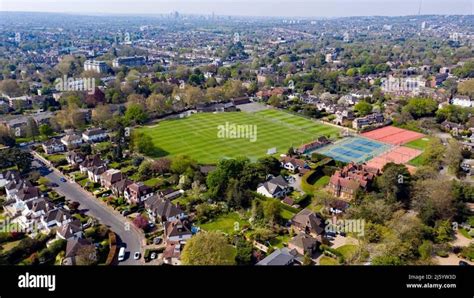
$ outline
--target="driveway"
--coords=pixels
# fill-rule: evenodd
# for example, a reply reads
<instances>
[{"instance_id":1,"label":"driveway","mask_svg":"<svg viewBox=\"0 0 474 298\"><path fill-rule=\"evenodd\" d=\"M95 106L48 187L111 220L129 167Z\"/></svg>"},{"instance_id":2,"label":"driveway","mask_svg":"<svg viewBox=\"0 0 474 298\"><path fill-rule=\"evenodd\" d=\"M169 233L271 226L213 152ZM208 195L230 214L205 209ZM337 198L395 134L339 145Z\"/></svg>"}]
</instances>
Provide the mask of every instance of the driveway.
<instances>
[{"instance_id":1,"label":"driveway","mask_svg":"<svg viewBox=\"0 0 474 298\"><path fill-rule=\"evenodd\" d=\"M336 236L332 242L331 243L331 248L335 249L345 245L358 245L358 240L349 236L344 237L339 235L336 235Z\"/></svg>"},{"instance_id":2,"label":"driveway","mask_svg":"<svg viewBox=\"0 0 474 298\"><path fill-rule=\"evenodd\" d=\"M437 264L439 265L458 266L460 261L462 261L466 262L471 265L474 265L474 262L471 262L465 259L460 258L456 255L453 253L449 253L448 257L443 258L443 257L436 256L434 259Z\"/></svg>"},{"instance_id":3,"label":"driveway","mask_svg":"<svg viewBox=\"0 0 474 298\"><path fill-rule=\"evenodd\" d=\"M289 183L290 186L294 188L294 190L298 191L304 194L304 190L303 192L301 185L302 177L297 174L294 174L290 176L294 178L294 182L293 183Z\"/></svg>"},{"instance_id":4,"label":"driveway","mask_svg":"<svg viewBox=\"0 0 474 298\"><path fill-rule=\"evenodd\" d=\"M121 245L126 247L126 260L118 264L127 265L138 265L142 262L133 259L133 253L139 251L143 253L141 248L144 241L142 234L124 217L110 208L106 206L96 198L82 188L77 184L68 180L66 176L48 167L38 163L38 158L34 154L36 160L33 162L33 166L39 167L40 174L45 177L53 183L58 184L58 187L54 188L55 191L64 196L68 200L80 203L80 209L85 210L87 214L95 218L115 232L120 240ZM67 182L62 182L61 178L67 179Z\"/></svg>"},{"instance_id":5,"label":"driveway","mask_svg":"<svg viewBox=\"0 0 474 298\"><path fill-rule=\"evenodd\" d=\"M455 238L455 240L451 243L453 246L457 246L464 247L468 246L472 243L474 243L474 240L470 239L469 239L465 237L458 231L456 231Z\"/></svg>"}]
</instances>

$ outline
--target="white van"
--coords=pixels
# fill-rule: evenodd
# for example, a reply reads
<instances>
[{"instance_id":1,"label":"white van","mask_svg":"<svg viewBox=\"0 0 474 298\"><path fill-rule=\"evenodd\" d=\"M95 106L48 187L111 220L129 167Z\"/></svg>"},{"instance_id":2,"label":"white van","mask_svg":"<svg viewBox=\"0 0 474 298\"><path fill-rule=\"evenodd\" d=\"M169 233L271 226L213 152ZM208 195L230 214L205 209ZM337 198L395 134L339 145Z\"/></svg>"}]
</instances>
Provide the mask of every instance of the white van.
<instances>
[{"instance_id":1,"label":"white van","mask_svg":"<svg viewBox=\"0 0 474 298\"><path fill-rule=\"evenodd\" d=\"M125 256L125 247L121 247L119 251L118 257L118 261L120 262L124 260Z\"/></svg>"}]
</instances>

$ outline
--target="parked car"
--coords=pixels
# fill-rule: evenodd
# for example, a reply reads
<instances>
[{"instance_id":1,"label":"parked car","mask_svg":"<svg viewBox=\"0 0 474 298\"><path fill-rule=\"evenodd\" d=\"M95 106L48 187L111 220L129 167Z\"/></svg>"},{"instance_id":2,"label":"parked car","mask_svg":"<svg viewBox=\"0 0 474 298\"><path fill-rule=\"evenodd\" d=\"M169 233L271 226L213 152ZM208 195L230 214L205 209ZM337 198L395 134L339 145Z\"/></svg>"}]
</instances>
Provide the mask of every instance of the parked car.
<instances>
[{"instance_id":1,"label":"parked car","mask_svg":"<svg viewBox=\"0 0 474 298\"><path fill-rule=\"evenodd\" d=\"M135 252L134 254L134 258L135 260L139 260L141 256L140 252Z\"/></svg>"},{"instance_id":2,"label":"parked car","mask_svg":"<svg viewBox=\"0 0 474 298\"><path fill-rule=\"evenodd\" d=\"M160 237L155 237L153 241L153 243L157 245L161 243L162 242L162 238Z\"/></svg>"},{"instance_id":3,"label":"parked car","mask_svg":"<svg viewBox=\"0 0 474 298\"><path fill-rule=\"evenodd\" d=\"M60 181L64 183L68 181L64 178L60 178Z\"/></svg>"},{"instance_id":4,"label":"parked car","mask_svg":"<svg viewBox=\"0 0 474 298\"><path fill-rule=\"evenodd\" d=\"M125 247L121 247L119 251L118 257L118 261L120 262L124 260L125 258Z\"/></svg>"},{"instance_id":5,"label":"parked car","mask_svg":"<svg viewBox=\"0 0 474 298\"><path fill-rule=\"evenodd\" d=\"M459 260L459 265L462 266L470 266L470 264L466 262L461 260L460 262Z\"/></svg>"},{"instance_id":6,"label":"parked car","mask_svg":"<svg viewBox=\"0 0 474 298\"><path fill-rule=\"evenodd\" d=\"M126 216L131 214L132 212L133 211L126 209L128 210L123 210L122 213L123 216Z\"/></svg>"},{"instance_id":7,"label":"parked car","mask_svg":"<svg viewBox=\"0 0 474 298\"><path fill-rule=\"evenodd\" d=\"M156 259L157 255L155 252L152 252L150 255L150 259L152 260Z\"/></svg>"}]
</instances>

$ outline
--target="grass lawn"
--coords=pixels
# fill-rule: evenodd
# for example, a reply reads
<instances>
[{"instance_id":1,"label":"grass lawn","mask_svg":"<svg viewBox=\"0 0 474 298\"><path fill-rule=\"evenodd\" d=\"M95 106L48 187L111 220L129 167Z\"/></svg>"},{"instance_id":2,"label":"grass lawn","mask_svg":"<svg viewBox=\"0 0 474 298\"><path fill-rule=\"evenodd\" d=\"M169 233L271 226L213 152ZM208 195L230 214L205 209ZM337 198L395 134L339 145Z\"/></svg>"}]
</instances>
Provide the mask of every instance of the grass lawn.
<instances>
[{"instance_id":1,"label":"grass lawn","mask_svg":"<svg viewBox=\"0 0 474 298\"><path fill-rule=\"evenodd\" d=\"M423 151L426 149L432 137L423 137L423 138L406 143L404 146L415 149ZM424 162L423 153L415 158L411 160L410 160L408 164L416 167L420 166L424 164Z\"/></svg>"},{"instance_id":2,"label":"grass lawn","mask_svg":"<svg viewBox=\"0 0 474 298\"><path fill-rule=\"evenodd\" d=\"M84 178L80 180L76 180L77 183L83 187L85 187L88 182L90 182L88 178Z\"/></svg>"},{"instance_id":3,"label":"grass lawn","mask_svg":"<svg viewBox=\"0 0 474 298\"><path fill-rule=\"evenodd\" d=\"M289 220L297 213L294 213L286 209L282 208L281 209L280 216L285 220Z\"/></svg>"},{"instance_id":4,"label":"grass lawn","mask_svg":"<svg viewBox=\"0 0 474 298\"><path fill-rule=\"evenodd\" d=\"M431 139L430 137L424 137L407 143L404 146L411 148L420 150L424 151L428 145Z\"/></svg>"},{"instance_id":5,"label":"grass lawn","mask_svg":"<svg viewBox=\"0 0 474 298\"><path fill-rule=\"evenodd\" d=\"M49 155L44 155L46 159L53 163L57 163L61 162L66 159L64 154L53 154Z\"/></svg>"},{"instance_id":6,"label":"grass lawn","mask_svg":"<svg viewBox=\"0 0 474 298\"><path fill-rule=\"evenodd\" d=\"M286 234L282 235L278 235L278 236L274 238L269 241L271 245L275 247L282 248L284 245L285 244L289 242L291 238L290 238L289 234Z\"/></svg>"},{"instance_id":7,"label":"grass lawn","mask_svg":"<svg viewBox=\"0 0 474 298\"><path fill-rule=\"evenodd\" d=\"M242 226L249 223L247 221L240 218L239 214L235 212L230 212L232 213L223 214L216 218L203 224L198 225L200 228L206 231L220 231L227 234L233 234L239 231L235 231L235 226L242 230ZM238 223L238 227L236 224L234 223Z\"/></svg>"},{"instance_id":8,"label":"grass lawn","mask_svg":"<svg viewBox=\"0 0 474 298\"><path fill-rule=\"evenodd\" d=\"M153 187L155 187L158 183L162 181L162 179L160 178L154 177L156 178L152 178L147 180L143 182L146 186Z\"/></svg>"},{"instance_id":9,"label":"grass lawn","mask_svg":"<svg viewBox=\"0 0 474 298\"><path fill-rule=\"evenodd\" d=\"M8 242L4 243L1 245L3 248L2 252L5 253L17 246L21 241L22 240L15 240L17 241Z\"/></svg>"},{"instance_id":10,"label":"grass lawn","mask_svg":"<svg viewBox=\"0 0 474 298\"><path fill-rule=\"evenodd\" d=\"M202 163L214 163L224 158L233 158L241 156L245 156L253 160L266 156L268 148L276 148L278 153L285 153L291 146L296 147L314 140L320 136L337 137L339 129L318 122L277 110L265 110L254 113L237 112L215 113L198 113L184 119L166 120L154 126L141 128L137 130L151 137L156 151L151 157L172 156L183 154L187 155ZM225 127L226 123L240 125L250 126L251 131L256 133L256 139L253 143L249 138L218 138L219 127Z\"/></svg>"},{"instance_id":11,"label":"grass lawn","mask_svg":"<svg viewBox=\"0 0 474 298\"><path fill-rule=\"evenodd\" d=\"M327 192L326 191L322 189L319 189L315 191L313 195L312 200L308 207L311 210L315 212L322 212L323 209L325 209L325 205L324 205L319 201L318 200L319 197L325 197L327 196Z\"/></svg>"},{"instance_id":12,"label":"grass lawn","mask_svg":"<svg viewBox=\"0 0 474 298\"><path fill-rule=\"evenodd\" d=\"M408 164L414 166L419 167L417 166L421 166L423 165L425 161L422 153L421 155L420 155L415 158L411 160L410 160Z\"/></svg>"},{"instance_id":13,"label":"grass lawn","mask_svg":"<svg viewBox=\"0 0 474 298\"><path fill-rule=\"evenodd\" d=\"M330 178L329 176L322 176L315 182L314 187L318 189L324 188L329 182Z\"/></svg>"},{"instance_id":14,"label":"grass lawn","mask_svg":"<svg viewBox=\"0 0 474 298\"><path fill-rule=\"evenodd\" d=\"M114 161L116 162L112 162L108 164L109 168L116 169L120 168L121 167L121 163Z\"/></svg>"},{"instance_id":15,"label":"grass lawn","mask_svg":"<svg viewBox=\"0 0 474 298\"><path fill-rule=\"evenodd\" d=\"M79 181L82 180L87 179L87 175L85 174L83 174L78 171L78 172L71 173L70 175L72 175L72 176L75 181Z\"/></svg>"},{"instance_id":16,"label":"grass lawn","mask_svg":"<svg viewBox=\"0 0 474 298\"><path fill-rule=\"evenodd\" d=\"M343 255L344 259L350 259L356 252L358 248L358 246L356 245L347 244L335 249Z\"/></svg>"},{"instance_id":17,"label":"grass lawn","mask_svg":"<svg viewBox=\"0 0 474 298\"><path fill-rule=\"evenodd\" d=\"M322 256L319 261L319 264L324 266L329 265L339 265L338 261L335 259L331 258L327 256Z\"/></svg>"},{"instance_id":18,"label":"grass lawn","mask_svg":"<svg viewBox=\"0 0 474 298\"><path fill-rule=\"evenodd\" d=\"M469 235L468 231L465 229L464 228L460 228L459 230L460 234L467 238L468 239L472 239L473 237Z\"/></svg>"},{"instance_id":19,"label":"grass lawn","mask_svg":"<svg viewBox=\"0 0 474 298\"><path fill-rule=\"evenodd\" d=\"M172 203L176 205L185 206L190 203L188 202L189 198L190 197L184 197L182 196L176 199L172 200Z\"/></svg>"}]
</instances>

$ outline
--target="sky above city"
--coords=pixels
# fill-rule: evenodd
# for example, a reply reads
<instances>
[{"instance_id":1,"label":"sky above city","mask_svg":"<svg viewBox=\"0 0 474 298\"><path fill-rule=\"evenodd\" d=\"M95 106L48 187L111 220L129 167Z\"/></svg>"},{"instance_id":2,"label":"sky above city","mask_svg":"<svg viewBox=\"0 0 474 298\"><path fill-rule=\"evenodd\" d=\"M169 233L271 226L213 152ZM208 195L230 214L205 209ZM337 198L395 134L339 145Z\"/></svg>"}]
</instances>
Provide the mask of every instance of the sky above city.
<instances>
[{"instance_id":1,"label":"sky above city","mask_svg":"<svg viewBox=\"0 0 474 298\"><path fill-rule=\"evenodd\" d=\"M164 14L176 11L183 14L205 14L251 16L279 16L322 17L365 16L382 15L386 16L409 15L416 15L420 9L422 14L472 14L474 0L300 0L292 1L286 0L282 1L278 0L186 0L0 0L0 11L27 11L50 12L86 13L143 14Z\"/></svg>"}]
</instances>

